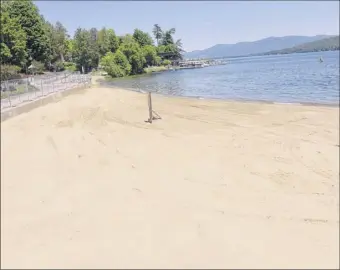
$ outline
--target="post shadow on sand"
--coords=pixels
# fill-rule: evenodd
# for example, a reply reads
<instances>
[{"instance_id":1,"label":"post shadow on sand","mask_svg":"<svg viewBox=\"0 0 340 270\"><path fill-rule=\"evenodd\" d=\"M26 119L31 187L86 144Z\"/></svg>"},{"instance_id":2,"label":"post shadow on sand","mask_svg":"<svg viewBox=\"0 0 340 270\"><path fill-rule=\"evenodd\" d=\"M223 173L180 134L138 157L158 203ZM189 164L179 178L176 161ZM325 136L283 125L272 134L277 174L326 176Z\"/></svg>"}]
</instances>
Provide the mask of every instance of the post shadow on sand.
<instances>
[{"instance_id":1,"label":"post shadow on sand","mask_svg":"<svg viewBox=\"0 0 340 270\"><path fill-rule=\"evenodd\" d=\"M157 112L156 112L152 109L152 105L151 92L148 92L148 101L149 115L149 119L144 122L152 123L153 120L157 120L162 119Z\"/></svg>"}]
</instances>

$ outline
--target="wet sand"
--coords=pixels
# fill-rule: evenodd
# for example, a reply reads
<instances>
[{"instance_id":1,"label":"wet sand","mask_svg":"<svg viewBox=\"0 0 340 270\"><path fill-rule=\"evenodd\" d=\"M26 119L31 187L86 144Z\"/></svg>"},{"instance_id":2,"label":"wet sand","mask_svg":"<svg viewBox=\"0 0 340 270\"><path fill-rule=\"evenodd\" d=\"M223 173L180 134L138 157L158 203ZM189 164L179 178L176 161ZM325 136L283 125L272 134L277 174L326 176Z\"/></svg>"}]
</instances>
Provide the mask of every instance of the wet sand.
<instances>
[{"instance_id":1,"label":"wet sand","mask_svg":"<svg viewBox=\"0 0 340 270\"><path fill-rule=\"evenodd\" d=\"M310 106L250 103L174 98L153 95L154 110L163 118L150 124L144 121L148 119L147 95L118 89L92 88L82 93L69 96L57 103L49 104L1 123L1 268L8 268L339 268L339 108Z\"/></svg>"}]
</instances>

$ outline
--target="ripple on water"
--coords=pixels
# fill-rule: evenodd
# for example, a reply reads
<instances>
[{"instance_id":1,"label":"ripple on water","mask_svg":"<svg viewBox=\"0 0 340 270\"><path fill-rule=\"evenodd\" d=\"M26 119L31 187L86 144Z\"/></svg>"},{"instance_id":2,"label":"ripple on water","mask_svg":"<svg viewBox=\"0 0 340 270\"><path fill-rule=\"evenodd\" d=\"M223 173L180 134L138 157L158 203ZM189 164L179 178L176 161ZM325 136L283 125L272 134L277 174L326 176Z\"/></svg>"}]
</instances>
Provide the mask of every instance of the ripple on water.
<instances>
[{"instance_id":1,"label":"ripple on water","mask_svg":"<svg viewBox=\"0 0 340 270\"><path fill-rule=\"evenodd\" d=\"M322 52L276 56L246 57L229 59L229 64L222 66L214 66L198 69L172 71L137 77L120 80L115 80L104 82L106 86L117 86L130 89L157 92L163 94L180 96L225 99L268 101L284 103L301 103L330 104L335 105L339 104L339 51ZM324 59L323 63L318 62L320 57Z\"/></svg>"}]
</instances>

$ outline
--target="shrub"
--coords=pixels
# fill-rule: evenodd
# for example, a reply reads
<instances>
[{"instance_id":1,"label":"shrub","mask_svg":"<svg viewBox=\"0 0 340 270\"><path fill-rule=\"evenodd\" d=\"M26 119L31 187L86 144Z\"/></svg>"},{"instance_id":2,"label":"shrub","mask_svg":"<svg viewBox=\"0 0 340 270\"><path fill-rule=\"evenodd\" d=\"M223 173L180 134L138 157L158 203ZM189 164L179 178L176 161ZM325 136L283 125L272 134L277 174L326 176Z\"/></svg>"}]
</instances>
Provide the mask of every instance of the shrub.
<instances>
[{"instance_id":1,"label":"shrub","mask_svg":"<svg viewBox=\"0 0 340 270\"><path fill-rule=\"evenodd\" d=\"M132 75L139 74L143 73L144 71L144 66L146 62L145 58L140 50L130 57L130 62L132 67L131 72Z\"/></svg>"},{"instance_id":2,"label":"shrub","mask_svg":"<svg viewBox=\"0 0 340 270\"><path fill-rule=\"evenodd\" d=\"M63 62L61 61L56 61L54 64L56 71L61 71L65 70L65 66Z\"/></svg>"},{"instance_id":3,"label":"shrub","mask_svg":"<svg viewBox=\"0 0 340 270\"><path fill-rule=\"evenodd\" d=\"M155 47L150 45L148 45L142 48L142 49L144 57L145 57L146 63L149 66L154 66L158 64L159 62L159 58L161 58L157 56L157 52Z\"/></svg>"},{"instance_id":4,"label":"shrub","mask_svg":"<svg viewBox=\"0 0 340 270\"><path fill-rule=\"evenodd\" d=\"M121 69L121 67L113 62L111 63L107 66L106 67L104 70L106 71L108 75L114 78L119 77L123 77L125 76L125 72Z\"/></svg>"},{"instance_id":5,"label":"shrub","mask_svg":"<svg viewBox=\"0 0 340 270\"><path fill-rule=\"evenodd\" d=\"M114 63L121 67L122 70L124 71L125 75L129 75L131 71L131 66L126 56L119 50L118 50L114 53L113 58Z\"/></svg>"},{"instance_id":6,"label":"shrub","mask_svg":"<svg viewBox=\"0 0 340 270\"><path fill-rule=\"evenodd\" d=\"M71 71L73 72L77 70L76 64L72 62L65 62L63 63L65 70Z\"/></svg>"},{"instance_id":7,"label":"shrub","mask_svg":"<svg viewBox=\"0 0 340 270\"><path fill-rule=\"evenodd\" d=\"M162 63L164 66L171 65L171 61L167 59L163 60L163 63Z\"/></svg>"},{"instance_id":8,"label":"shrub","mask_svg":"<svg viewBox=\"0 0 340 270\"><path fill-rule=\"evenodd\" d=\"M157 56L156 55L155 62L155 63L157 66L160 65L162 60L161 57Z\"/></svg>"},{"instance_id":9,"label":"shrub","mask_svg":"<svg viewBox=\"0 0 340 270\"><path fill-rule=\"evenodd\" d=\"M100 64L103 68L111 77L123 77L130 74L131 68L131 66L128 61L126 57L122 52L118 50L116 53L109 52L101 59Z\"/></svg>"},{"instance_id":10,"label":"shrub","mask_svg":"<svg viewBox=\"0 0 340 270\"><path fill-rule=\"evenodd\" d=\"M126 35L123 39L123 40L119 48L119 49L127 58L131 66L131 72L130 74L134 75L136 74L143 73L143 69L146 62L146 61L140 46L139 45L131 35Z\"/></svg>"},{"instance_id":11,"label":"shrub","mask_svg":"<svg viewBox=\"0 0 340 270\"><path fill-rule=\"evenodd\" d=\"M33 60L31 64L32 68L29 69L30 73L33 73L42 74L44 70L44 64L38 61L34 60Z\"/></svg>"},{"instance_id":12,"label":"shrub","mask_svg":"<svg viewBox=\"0 0 340 270\"><path fill-rule=\"evenodd\" d=\"M20 67L13 65L8 65L4 64L6 65L1 65L1 70L0 74L1 78L0 77L1 81L15 79L19 79L20 77L19 72L21 69Z\"/></svg>"}]
</instances>

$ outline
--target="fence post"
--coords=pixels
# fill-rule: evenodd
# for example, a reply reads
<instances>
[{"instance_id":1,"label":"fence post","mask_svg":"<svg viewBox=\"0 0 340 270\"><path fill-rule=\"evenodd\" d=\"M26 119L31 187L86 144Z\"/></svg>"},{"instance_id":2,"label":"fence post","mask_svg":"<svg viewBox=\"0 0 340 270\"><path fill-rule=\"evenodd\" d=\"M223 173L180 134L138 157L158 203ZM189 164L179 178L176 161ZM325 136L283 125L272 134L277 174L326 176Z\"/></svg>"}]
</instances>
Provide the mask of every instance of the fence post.
<instances>
[{"instance_id":1,"label":"fence post","mask_svg":"<svg viewBox=\"0 0 340 270\"><path fill-rule=\"evenodd\" d=\"M11 100L11 88L10 90L8 86L9 93L9 94L8 98L10 107L12 107ZM8 81L7 84L8 85Z\"/></svg>"},{"instance_id":2,"label":"fence post","mask_svg":"<svg viewBox=\"0 0 340 270\"><path fill-rule=\"evenodd\" d=\"M41 78L41 88L42 96L44 96L43 87L43 82Z\"/></svg>"},{"instance_id":3,"label":"fence post","mask_svg":"<svg viewBox=\"0 0 340 270\"><path fill-rule=\"evenodd\" d=\"M26 86L25 84L26 88L27 96L27 101L29 101L29 95L28 82L29 78L27 76L26 81Z\"/></svg>"},{"instance_id":4,"label":"fence post","mask_svg":"<svg viewBox=\"0 0 340 270\"><path fill-rule=\"evenodd\" d=\"M38 94L37 95L37 91L38 89L39 91L38 86L37 80L33 79L35 80L33 81L37 83L34 83L35 88L34 91L34 97L36 98ZM34 99L33 97L32 101Z\"/></svg>"},{"instance_id":5,"label":"fence post","mask_svg":"<svg viewBox=\"0 0 340 270\"><path fill-rule=\"evenodd\" d=\"M151 124L153 119L152 114L152 105L151 92L148 92L148 99L149 115L149 121Z\"/></svg>"},{"instance_id":6,"label":"fence post","mask_svg":"<svg viewBox=\"0 0 340 270\"><path fill-rule=\"evenodd\" d=\"M21 102L21 97L22 93L19 92L18 95L19 105ZM19 84L18 85L19 87Z\"/></svg>"}]
</instances>

